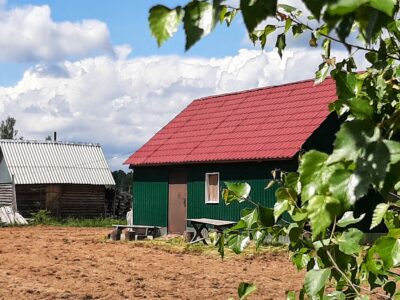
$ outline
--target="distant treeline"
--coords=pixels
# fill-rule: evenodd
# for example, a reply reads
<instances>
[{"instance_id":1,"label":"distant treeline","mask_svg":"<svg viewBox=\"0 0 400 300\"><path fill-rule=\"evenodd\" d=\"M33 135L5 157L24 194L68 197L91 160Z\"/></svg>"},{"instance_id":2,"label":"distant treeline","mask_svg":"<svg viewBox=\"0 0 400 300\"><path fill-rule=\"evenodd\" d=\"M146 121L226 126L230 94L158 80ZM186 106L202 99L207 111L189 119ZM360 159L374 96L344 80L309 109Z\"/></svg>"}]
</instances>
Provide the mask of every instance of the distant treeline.
<instances>
[{"instance_id":1,"label":"distant treeline","mask_svg":"<svg viewBox=\"0 0 400 300\"><path fill-rule=\"evenodd\" d=\"M127 173L122 170L117 170L119 171L113 171L112 174L114 179L116 183L116 189L122 191L130 191L132 184L133 179L133 175L132 171L130 171Z\"/></svg>"}]
</instances>

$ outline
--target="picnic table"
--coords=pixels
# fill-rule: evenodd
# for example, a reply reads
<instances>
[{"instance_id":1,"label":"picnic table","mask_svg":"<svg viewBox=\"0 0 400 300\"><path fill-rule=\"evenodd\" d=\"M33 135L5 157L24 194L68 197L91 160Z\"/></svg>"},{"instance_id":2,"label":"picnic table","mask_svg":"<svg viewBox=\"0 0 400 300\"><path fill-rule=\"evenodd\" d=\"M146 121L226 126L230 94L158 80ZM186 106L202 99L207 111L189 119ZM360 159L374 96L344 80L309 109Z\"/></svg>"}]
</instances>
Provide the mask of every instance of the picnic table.
<instances>
[{"instance_id":1,"label":"picnic table","mask_svg":"<svg viewBox=\"0 0 400 300\"><path fill-rule=\"evenodd\" d=\"M187 219L187 221L191 224L195 231L195 234L191 241L191 243L196 243L194 242L202 241L206 246L207 244L205 238L202 233L203 229L206 229L208 233L209 231L209 226L213 226L213 227L218 233L222 233L223 230L232 226L237 222L222 220L211 219L205 218L202 218L198 219Z\"/></svg>"}]
</instances>

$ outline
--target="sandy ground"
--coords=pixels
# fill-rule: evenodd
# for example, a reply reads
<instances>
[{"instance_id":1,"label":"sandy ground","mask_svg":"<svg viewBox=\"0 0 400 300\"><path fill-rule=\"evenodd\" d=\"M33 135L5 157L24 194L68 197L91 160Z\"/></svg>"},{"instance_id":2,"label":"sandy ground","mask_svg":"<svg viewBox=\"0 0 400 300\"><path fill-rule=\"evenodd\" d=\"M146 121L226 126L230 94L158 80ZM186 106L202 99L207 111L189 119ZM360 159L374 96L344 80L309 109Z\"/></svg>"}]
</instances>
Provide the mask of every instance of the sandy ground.
<instances>
[{"instance_id":1,"label":"sandy ground","mask_svg":"<svg viewBox=\"0 0 400 300\"><path fill-rule=\"evenodd\" d=\"M251 299L285 299L285 290L300 289L303 278L289 262L286 254L269 254L253 257L237 256L223 260L216 256L193 254L170 253L166 251L141 246L134 242L105 242L104 236L111 230L94 228L27 227L23 228L0 228L0 299L158 299L226 299L237 296L237 285L242 281L252 281L256 283L258 291Z\"/></svg>"}]
</instances>

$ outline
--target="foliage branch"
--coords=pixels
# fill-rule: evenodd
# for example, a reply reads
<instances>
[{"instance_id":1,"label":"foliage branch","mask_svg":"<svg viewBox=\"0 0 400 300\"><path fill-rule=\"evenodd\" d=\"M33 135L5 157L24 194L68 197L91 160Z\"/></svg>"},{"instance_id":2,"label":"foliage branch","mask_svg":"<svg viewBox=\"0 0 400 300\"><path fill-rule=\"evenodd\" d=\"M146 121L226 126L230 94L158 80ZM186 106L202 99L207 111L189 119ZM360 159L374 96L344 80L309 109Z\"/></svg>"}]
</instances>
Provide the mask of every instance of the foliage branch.
<instances>
[{"instance_id":1,"label":"foliage branch","mask_svg":"<svg viewBox=\"0 0 400 300\"><path fill-rule=\"evenodd\" d=\"M295 37L303 35L309 36L309 46L315 48L320 47L322 52L322 62L316 72L315 84L321 83L330 75L337 85L337 100L330 105L329 109L337 114L343 121L334 143L334 151L329 154L314 150L300 155L298 172L282 173L276 193L277 202L273 208L264 207L249 200L250 186L245 183L226 183L227 187L222 193L227 205L234 202L251 201L256 208L244 210L240 221L218 238L217 243L222 257L226 246L239 254L253 239L257 246L261 245L268 234L273 237L287 236L290 240L291 259L297 268L307 270L303 287L297 295L292 291L287 293L287 299L366 299L377 290L385 298L400 299L400 292L395 288L400 276L394 270L400 266L400 68L400 23L398 19L399 5L396 0L302 0L308 10L307 15L297 8L272 0L239 0L239 7L232 7L219 0L209 1L192 0L187 5L170 8L160 5L152 7L149 14L150 29L160 46L172 36L183 22L186 38L186 50L212 31L218 23L225 23L229 26L237 15L241 15L251 40L264 48L271 37L275 39L275 45L281 57L286 48L286 37L291 34ZM365 232L358 226L367 216L355 214L355 204L370 205L371 196L379 199L369 223L370 230L384 222L388 232L371 244L364 244ZM345 46L349 53L348 57L340 61L331 56L331 43L339 43ZM358 72L354 54L360 51L364 52L368 67L362 72ZM290 216L291 222L284 222L284 215ZM334 288L326 291L327 286Z\"/></svg>"}]
</instances>

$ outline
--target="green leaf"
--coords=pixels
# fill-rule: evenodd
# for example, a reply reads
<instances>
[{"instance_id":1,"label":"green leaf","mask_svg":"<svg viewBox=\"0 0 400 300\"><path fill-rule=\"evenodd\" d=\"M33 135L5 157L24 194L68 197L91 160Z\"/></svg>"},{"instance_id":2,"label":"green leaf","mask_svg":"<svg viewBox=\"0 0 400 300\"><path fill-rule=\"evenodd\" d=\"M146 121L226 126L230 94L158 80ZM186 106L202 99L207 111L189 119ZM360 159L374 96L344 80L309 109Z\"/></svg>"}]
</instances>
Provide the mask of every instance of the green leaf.
<instances>
[{"instance_id":1,"label":"green leaf","mask_svg":"<svg viewBox=\"0 0 400 300\"><path fill-rule=\"evenodd\" d=\"M386 283L383 288L386 293L390 295L390 297L394 297L393 296L396 291L396 282L392 281L390 281Z\"/></svg>"},{"instance_id":2,"label":"green leaf","mask_svg":"<svg viewBox=\"0 0 400 300\"><path fill-rule=\"evenodd\" d=\"M317 40L314 34L314 33L311 32L311 37L309 41L309 43L310 47L314 47L314 48L318 46Z\"/></svg>"},{"instance_id":3,"label":"green leaf","mask_svg":"<svg viewBox=\"0 0 400 300\"><path fill-rule=\"evenodd\" d=\"M320 291L325 287L326 283L329 278L331 274L331 270L327 268L325 269L315 270L313 269L307 272L305 276L305 284L304 282L305 289L308 295L313 296L317 296Z\"/></svg>"},{"instance_id":4,"label":"green leaf","mask_svg":"<svg viewBox=\"0 0 400 300\"><path fill-rule=\"evenodd\" d=\"M330 67L328 63L325 62L320 65L318 70L315 74L315 84L319 84L323 82L329 74L329 69Z\"/></svg>"},{"instance_id":5,"label":"green leaf","mask_svg":"<svg viewBox=\"0 0 400 300\"><path fill-rule=\"evenodd\" d=\"M222 259L224 258L224 254L225 254L224 250L225 244L225 235L223 232L221 235L220 233L218 240L217 240L215 245L218 247L218 251Z\"/></svg>"},{"instance_id":6,"label":"green leaf","mask_svg":"<svg viewBox=\"0 0 400 300\"><path fill-rule=\"evenodd\" d=\"M318 192L319 187L321 184L321 171L325 165L328 155L318 151L312 150L303 155L300 162L299 171L300 176L299 179L303 188L302 191L302 195L301 199L303 203L306 202Z\"/></svg>"},{"instance_id":7,"label":"green leaf","mask_svg":"<svg viewBox=\"0 0 400 300\"><path fill-rule=\"evenodd\" d=\"M349 107L351 112L356 118L361 120L366 119L372 119L374 113L373 108L370 104L368 100L361 98L355 97L357 98L353 98L346 103Z\"/></svg>"},{"instance_id":8,"label":"green leaf","mask_svg":"<svg viewBox=\"0 0 400 300\"><path fill-rule=\"evenodd\" d=\"M257 26L259 24L269 16L273 16L276 14L277 6L277 0L267 0L269 1L261 0L240 0L240 8L242 12L243 18L248 32L252 32Z\"/></svg>"},{"instance_id":9,"label":"green leaf","mask_svg":"<svg viewBox=\"0 0 400 300\"><path fill-rule=\"evenodd\" d=\"M286 294L286 300L296 300L296 292L294 291L287 291Z\"/></svg>"},{"instance_id":10,"label":"green leaf","mask_svg":"<svg viewBox=\"0 0 400 300\"><path fill-rule=\"evenodd\" d=\"M335 3L330 5L328 8L328 12L333 15L344 15L352 12L362 5L368 1L366 0L340 0Z\"/></svg>"},{"instance_id":11,"label":"green leaf","mask_svg":"<svg viewBox=\"0 0 400 300\"><path fill-rule=\"evenodd\" d=\"M259 220L262 225L266 227L270 227L274 225L275 224L274 217L274 210L270 208L267 208L262 206L258 206L258 208Z\"/></svg>"},{"instance_id":12,"label":"green leaf","mask_svg":"<svg viewBox=\"0 0 400 300\"><path fill-rule=\"evenodd\" d=\"M385 215L384 220L386 226L389 230L393 229L397 229L400 228L400 217L399 213L395 212L391 210L388 210Z\"/></svg>"},{"instance_id":13,"label":"green leaf","mask_svg":"<svg viewBox=\"0 0 400 300\"><path fill-rule=\"evenodd\" d=\"M318 0L303 0L303 1L312 14L319 20L320 18L322 9L324 5L324 1Z\"/></svg>"},{"instance_id":14,"label":"green leaf","mask_svg":"<svg viewBox=\"0 0 400 300\"><path fill-rule=\"evenodd\" d=\"M355 224L359 222L365 217L365 213L361 215L357 218L354 218L353 211L348 211L344 213L341 219L337 222L337 226L342 228L352 224Z\"/></svg>"},{"instance_id":15,"label":"green leaf","mask_svg":"<svg viewBox=\"0 0 400 300\"><path fill-rule=\"evenodd\" d=\"M334 150L326 163L330 164L341 161L353 161L355 162L360 155L363 148L366 147L367 143L375 141L380 137L380 133L378 128L374 128L370 122L363 120L352 120L354 121L349 121L342 124L340 129L336 135L336 139L334 145Z\"/></svg>"},{"instance_id":16,"label":"green leaf","mask_svg":"<svg viewBox=\"0 0 400 300\"><path fill-rule=\"evenodd\" d=\"M358 254L361 249L360 242L364 236L363 232L359 230L354 228L350 228L350 229L346 231L339 237L337 239L340 251L348 255L357 254Z\"/></svg>"},{"instance_id":17,"label":"green leaf","mask_svg":"<svg viewBox=\"0 0 400 300\"><path fill-rule=\"evenodd\" d=\"M290 19L289 17L287 20L286 18L285 25L285 31L283 32L287 33L291 27L292 21L291 17Z\"/></svg>"},{"instance_id":18,"label":"green leaf","mask_svg":"<svg viewBox=\"0 0 400 300\"><path fill-rule=\"evenodd\" d=\"M264 33L266 37L270 34L276 30L276 26L274 25L266 25L264 29Z\"/></svg>"},{"instance_id":19,"label":"green leaf","mask_svg":"<svg viewBox=\"0 0 400 300\"><path fill-rule=\"evenodd\" d=\"M355 96L358 89L359 88L357 78L355 74L342 71L339 71L334 73L333 72L336 85L337 94L339 98L343 98L347 99Z\"/></svg>"},{"instance_id":20,"label":"green leaf","mask_svg":"<svg viewBox=\"0 0 400 300\"><path fill-rule=\"evenodd\" d=\"M196 42L206 35L211 32L214 27L216 23L215 12L213 7L210 3L202 1L198 1L194 0L187 4L184 8L185 13L183 18L185 34L186 34L186 42L185 49L187 50L191 48Z\"/></svg>"},{"instance_id":21,"label":"green leaf","mask_svg":"<svg viewBox=\"0 0 400 300\"><path fill-rule=\"evenodd\" d=\"M331 40L327 38L325 39L324 40L322 44L322 48L324 49L324 54L326 58L329 58L330 57L331 49Z\"/></svg>"},{"instance_id":22,"label":"green leaf","mask_svg":"<svg viewBox=\"0 0 400 300\"><path fill-rule=\"evenodd\" d=\"M313 240L322 232L332 224L334 217L340 213L341 209L340 201L334 197L318 195L313 197L309 200L307 208L312 229L312 234Z\"/></svg>"},{"instance_id":23,"label":"green leaf","mask_svg":"<svg viewBox=\"0 0 400 300\"><path fill-rule=\"evenodd\" d=\"M346 300L346 294L340 291L334 291L326 295L324 295L323 300Z\"/></svg>"},{"instance_id":24,"label":"green leaf","mask_svg":"<svg viewBox=\"0 0 400 300\"><path fill-rule=\"evenodd\" d=\"M291 173L287 173L284 180L284 185L288 188L289 188L293 189L296 193L300 193L301 191L301 187L299 181L299 174L296 172L289 172Z\"/></svg>"},{"instance_id":25,"label":"green leaf","mask_svg":"<svg viewBox=\"0 0 400 300\"><path fill-rule=\"evenodd\" d=\"M282 58L283 52L286 46L286 40L285 35L284 33L277 35L277 39L276 42L275 47L278 48L278 53L281 58Z\"/></svg>"},{"instance_id":26,"label":"green leaf","mask_svg":"<svg viewBox=\"0 0 400 300\"><path fill-rule=\"evenodd\" d=\"M301 229L297 223L292 223L288 226L287 230L289 238L291 242L291 243L295 244L298 240L302 231L302 227Z\"/></svg>"},{"instance_id":27,"label":"green leaf","mask_svg":"<svg viewBox=\"0 0 400 300\"><path fill-rule=\"evenodd\" d=\"M386 269L390 269L390 268L399 266L400 262L400 239L398 239L390 237L383 236L376 241L374 247L376 252L378 253L382 260Z\"/></svg>"},{"instance_id":28,"label":"green leaf","mask_svg":"<svg viewBox=\"0 0 400 300\"><path fill-rule=\"evenodd\" d=\"M170 9L162 5L158 5L151 8L149 12L149 25L151 33L156 39L159 47L177 31L179 23L182 21L183 10L179 7L174 9Z\"/></svg>"},{"instance_id":29,"label":"green leaf","mask_svg":"<svg viewBox=\"0 0 400 300\"><path fill-rule=\"evenodd\" d=\"M295 252L292 258L292 260L296 266L298 270L302 270L303 269L307 266L311 259L310 255L306 253L307 249L305 248L303 248L296 252Z\"/></svg>"},{"instance_id":30,"label":"green leaf","mask_svg":"<svg viewBox=\"0 0 400 300\"><path fill-rule=\"evenodd\" d=\"M260 230L262 231L257 231L255 234L256 249L260 249L259 248L264 242L268 232L266 231L268 230Z\"/></svg>"},{"instance_id":31,"label":"green leaf","mask_svg":"<svg viewBox=\"0 0 400 300\"><path fill-rule=\"evenodd\" d=\"M369 6L370 6L386 14L391 17L392 15L393 17L394 9L396 4L396 0L369 0Z\"/></svg>"},{"instance_id":32,"label":"green leaf","mask_svg":"<svg viewBox=\"0 0 400 300\"><path fill-rule=\"evenodd\" d=\"M372 222L370 228L371 229L372 229L377 226L381 223L389 207L389 204L387 203L379 203L375 208L373 213Z\"/></svg>"},{"instance_id":33,"label":"green leaf","mask_svg":"<svg viewBox=\"0 0 400 300\"><path fill-rule=\"evenodd\" d=\"M245 201L248 197L250 193L251 189L250 185L248 183L244 183L238 182L239 183L225 182L224 183L227 187L227 189L224 189L222 195L225 202L228 205L234 202L240 202L238 203Z\"/></svg>"},{"instance_id":34,"label":"green leaf","mask_svg":"<svg viewBox=\"0 0 400 300\"><path fill-rule=\"evenodd\" d=\"M256 291L256 286L252 283L242 282L239 284L238 291L238 295L240 299L241 300L242 300L246 299L249 295L255 291Z\"/></svg>"},{"instance_id":35,"label":"green leaf","mask_svg":"<svg viewBox=\"0 0 400 300\"><path fill-rule=\"evenodd\" d=\"M249 213L242 217L241 220L245 222L247 230L248 229L250 229L254 227L254 225L257 225L258 219L259 218L258 209L256 208Z\"/></svg>"},{"instance_id":36,"label":"green leaf","mask_svg":"<svg viewBox=\"0 0 400 300\"><path fill-rule=\"evenodd\" d=\"M264 189L266 190L270 188L275 185L276 181L274 180L270 180L267 185Z\"/></svg>"},{"instance_id":37,"label":"green leaf","mask_svg":"<svg viewBox=\"0 0 400 300\"><path fill-rule=\"evenodd\" d=\"M303 34L304 29L302 25L300 24L296 25L293 25L292 28L292 33L294 37L296 37L300 35L302 32Z\"/></svg>"},{"instance_id":38,"label":"green leaf","mask_svg":"<svg viewBox=\"0 0 400 300\"><path fill-rule=\"evenodd\" d=\"M296 11L296 8L292 6L285 4L278 4L278 7L283 9L284 11L288 13L292 13L292 12Z\"/></svg>"},{"instance_id":39,"label":"green leaf","mask_svg":"<svg viewBox=\"0 0 400 300\"><path fill-rule=\"evenodd\" d=\"M389 150L390 154L390 163L393 164L394 164L400 161L400 142L389 140L383 140L383 141Z\"/></svg>"},{"instance_id":40,"label":"green leaf","mask_svg":"<svg viewBox=\"0 0 400 300\"><path fill-rule=\"evenodd\" d=\"M274 205L274 213L275 223L281 215L286 211L288 210L289 206L289 201L287 200L277 200Z\"/></svg>"},{"instance_id":41,"label":"green leaf","mask_svg":"<svg viewBox=\"0 0 400 300\"><path fill-rule=\"evenodd\" d=\"M240 254L248 245L250 241L250 237L247 235L238 234L234 234L234 235L229 236L227 243L228 247L237 254Z\"/></svg>"}]
</instances>

